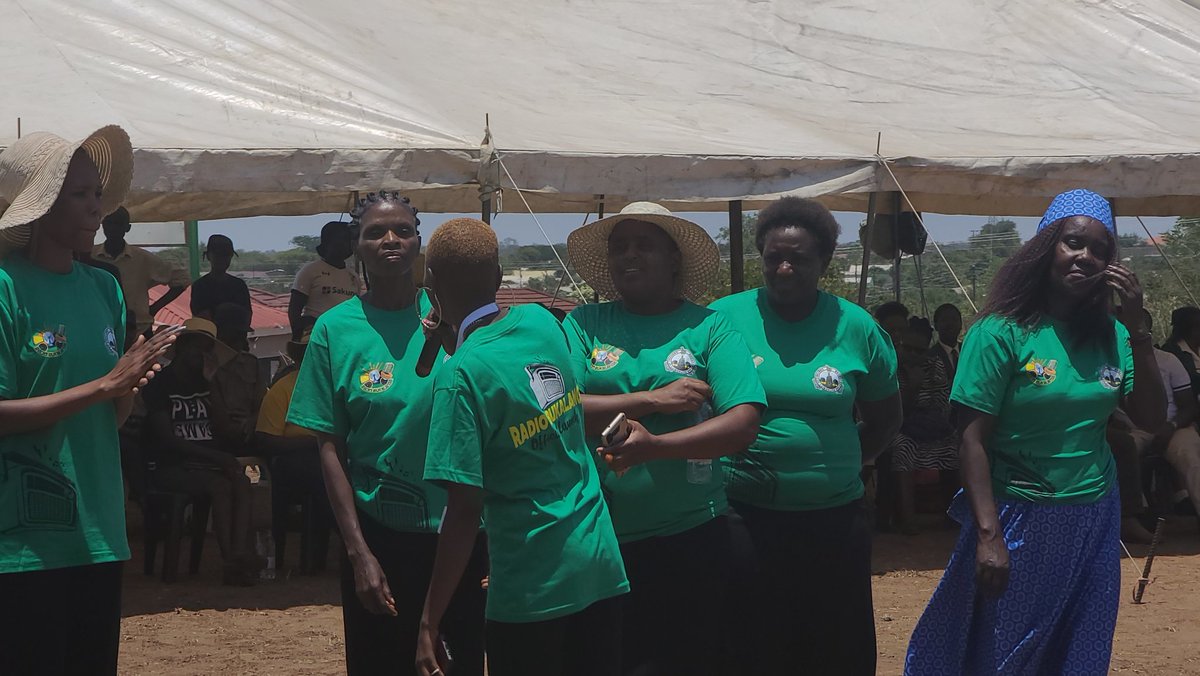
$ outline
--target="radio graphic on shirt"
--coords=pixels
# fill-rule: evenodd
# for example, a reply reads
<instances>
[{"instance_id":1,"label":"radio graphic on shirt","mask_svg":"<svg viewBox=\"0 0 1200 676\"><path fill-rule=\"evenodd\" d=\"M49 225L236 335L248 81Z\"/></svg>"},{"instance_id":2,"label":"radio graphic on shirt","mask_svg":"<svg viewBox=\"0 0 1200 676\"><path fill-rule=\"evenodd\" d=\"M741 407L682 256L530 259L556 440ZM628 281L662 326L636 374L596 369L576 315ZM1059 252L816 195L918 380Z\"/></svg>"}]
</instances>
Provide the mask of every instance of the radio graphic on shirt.
<instances>
[{"instance_id":1,"label":"radio graphic on shirt","mask_svg":"<svg viewBox=\"0 0 1200 676\"><path fill-rule=\"evenodd\" d=\"M394 475L385 473L375 467L352 461L349 465L351 482L355 490L374 497L368 508L375 511L374 515L388 525L420 531L429 530L431 526L427 498L419 486L405 481Z\"/></svg>"},{"instance_id":2,"label":"radio graphic on shirt","mask_svg":"<svg viewBox=\"0 0 1200 676\"><path fill-rule=\"evenodd\" d=\"M77 527L78 518L75 486L66 476L29 456L13 452L0 455L0 486L16 486L0 492L5 497L0 507L0 534L33 530L71 530Z\"/></svg>"},{"instance_id":3,"label":"radio graphic on shirt","mask_svg":"<svg viewBox=\"0 0 1200 676\"><path fill-rule=\"evenodd\" d=\"M213 440L208 406L209 392L205 391L188 395L169 395L171 406L171 417L175 437L192 442L204 442Z\"/></svg>"},{"instance_id":4,"label":"radio graphic on shirt","mask_svg":"<svg viewBox=\"0 0 1200 676\"><path fill-rule=\"evenodd\" d=\"M515 449L533 438L533 447L539 450L548 438L541 434L553 427L559 433L563 433L577 422L578 416L573 415L563 419L564 415L573 411L581 403L581 393L578 387L568 392L564 378L558 368L549 364L531 364L525 369L530 378L529 385L542 411L537 415L518 425L510 426L508 430Z\"/></svg>"}]
</instances>

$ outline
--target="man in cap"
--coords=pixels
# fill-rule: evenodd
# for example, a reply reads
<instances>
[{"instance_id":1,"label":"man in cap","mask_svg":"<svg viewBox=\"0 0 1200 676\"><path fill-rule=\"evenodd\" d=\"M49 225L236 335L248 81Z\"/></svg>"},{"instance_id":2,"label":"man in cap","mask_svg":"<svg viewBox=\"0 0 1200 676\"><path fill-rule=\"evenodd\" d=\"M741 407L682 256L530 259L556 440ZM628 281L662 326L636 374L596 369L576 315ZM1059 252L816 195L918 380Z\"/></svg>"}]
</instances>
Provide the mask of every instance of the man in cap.
<instances>
[{"instance_id":1,"label":"man in cap","mask_svg":"<svg viewBox=\"0 0 1200 676\"><path fill-rule=\"evenodd\" d=\"M244 281L227 273L233 258L237 255L230 237L215 233L209 238L204 256L210 263L210 272L196 280L192 286L190 308L193 316L214 320L216 308L223 303L231 303L243 307L248 312L252 313L248 288Z\"/></svg>"},{"instance_id":2,"label":"man in cap","mask_svg":"<svg viewBox=\"0 0 1200 676\"><path fill-rule=\"evenodd\" d=\"M356 295L362 291L361 283L354 271L347 266L346 262L353 252L352 232L348 223L333 221L323 225L317 250L320 259L307 264L300 269L293 284L288 311L293 340L298 339L304 329L312 327L319 316L327 310Z\"/></svg>"},{"instance_id":3,"label":"man in cap","mask_svg":"<svg viewBox=\"0 0 1200 676\"><path fill-rule=\"evenodd\" d=\"M171 362L143 392L147 413L147 425L156 467L149 478L150 484L156 489L181 492L211 500L214 529L225 565L224 583L234 585L253 585L258 566L249 549L249 529L251 513L251 486L241 462L233 451L223 446L214 436L214 422L219 416L212 407L211 379L219 364L230 357L231 350L217 340L217 328L211 321L201 318L187 319L174 348Z\"/></svg>"},{"instance_id":4,"label":"man in cap","mask_svg":"<svg viewBox=\"0 0 1200 676\"><path fill-rule=\"evenodd\" d=\"M186 272L173 266L165 260L146 250L126 243L125 237L131 228L130 215L124 207L120 207L104 218L102 224L106 239L104 243L93 248L92 257L96 260L114 265L120 270L120 280L126 304L133 312L136 321L138 333L145 333L153 327L154 317L160 310L178 297L191 283ZM148 290L160 285L168 285L170 289L153 303L149 305Z\"/></svg>"}]
</instances>

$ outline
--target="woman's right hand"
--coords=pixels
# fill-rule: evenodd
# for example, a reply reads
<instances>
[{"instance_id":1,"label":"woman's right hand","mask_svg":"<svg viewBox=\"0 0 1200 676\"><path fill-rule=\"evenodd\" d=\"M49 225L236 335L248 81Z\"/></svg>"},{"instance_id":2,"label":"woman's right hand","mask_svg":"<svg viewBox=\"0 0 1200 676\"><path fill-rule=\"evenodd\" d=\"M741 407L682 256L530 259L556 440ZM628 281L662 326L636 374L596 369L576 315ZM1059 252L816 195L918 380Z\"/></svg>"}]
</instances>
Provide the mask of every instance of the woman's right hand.
<instances>
[{"instance_id":1,"label":"woman's right hand","mask_svg":"<svg viewBox=\"0 0 1200 676\"><path fill-rule=\"evenodd\" d=\"M706 382L693 378L686 377L675 380L663 387L650 391L655 410L660 413L669 414L698 411L706 401L712 397L712 389Z\"/></svg>"},{"instance_id":2,"label":"woman's right hand","mask_svg":"<svg viewBox=\"0 0 1200 676\"><path fill-rule=\"evenodd\" d=\"M120 358L112 370L101 379L101 390L114 399L133 394L148 383L161 368L159 360L175 341L182 328L177 328L161 331L148 340L140 334L132 347Z\"/></svg>"},{"instance_id":3,"label":"woman's right hand","mask_svg":"<svg viewBox=\"0 0 1200 676\"><path fill-rule=\"evenodd\" d=\"M977 588L985 597L994 599L1002 595L1007 586L1010 572L1010 559L1006 544L1002 533L998 532L990 536L981 535L977 543L976 574Z\"/></svg>"},{"instance_id":4,"label":"woman's right hand","mask_svg":"<svg viewBox=\"0 0 1200 676\"><path fill-rule=\"evenodd\" d=\"M370 612L375 614L396 616L395 602L387 582L386 577L376 558L368 551L351 559L354 577L356 594L361 604Z\"/></svg>"}]
</instances>

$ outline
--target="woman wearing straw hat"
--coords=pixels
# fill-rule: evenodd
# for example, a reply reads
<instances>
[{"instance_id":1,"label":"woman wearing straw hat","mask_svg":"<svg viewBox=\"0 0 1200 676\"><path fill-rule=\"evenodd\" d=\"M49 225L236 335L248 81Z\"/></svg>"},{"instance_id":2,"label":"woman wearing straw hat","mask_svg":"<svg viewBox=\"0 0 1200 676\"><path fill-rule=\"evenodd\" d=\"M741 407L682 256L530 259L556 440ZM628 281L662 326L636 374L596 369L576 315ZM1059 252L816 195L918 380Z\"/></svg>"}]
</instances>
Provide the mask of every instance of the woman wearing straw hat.
<instances>
[{"instance_id":1,"label":"woman wearing straw hat","mask_svg":"<svg viewBox=\"0 0 1200 676\"><path fill-rule=\"evenodd\" d=\"M413 373L425 341L420 319L431 307L427 292L414 286L412 268L422 245L416 208L396 192L378 192L363 197L352 212L358 227L357 253L370 278L370 291L330 308L316 320L287 413L287 422L318 433L320 463L334 516L345 545L341 582L347 671L351 674L399 673L415 664L418 628L447 499L445 489L423 479L433 399L432 378L419 378ZM483 675L484 594L479 583L486 574L486 547L477 546L442 627L456 663L456 675Z\"/></svg>"},{"instance_id":2,"label":"woman wearing straw hat","mask_svg":"<svg viewBox=\"0 0 1200 676\"><path fill-rule=\"evenodd\" d=\"M123 200L131 181L132 149L126 133L111 125L74 144L49 133L33 133L17 141L0 154L0 523L0 594L6 609L0 616L0 636L4 636L4 671L24 674L117 673L122 562L131 556L125 535L124 502L117 429L130 412L134 393L155 375L158 360L175 337L167 331L148 341L141 337L124 356L125 306L115 277L74 261L74 254L89 251L102 218Z\"/></svg>"},{"instance_id":3,"label":"woman wearing straw hat","mask_svg":"<svg viewBox=\"0 0 1200 676\"><path fill-rule=\"evenodd\" d=\"M876 656L870 556L871 538L863 502L862 466L880 453L899 426L901 414L897 382L897 356L886 333L864 309L819 289L819 281L833 257L840 228L826 207L814 201L785 196L759 213L755 240L762 257L765 287L719 299L710 306L739 329L751 350L769 400L758 435L748 452L731 460L726 492L748 529L759 571L748 583L746 613L736 624L748 633L749 659L756 674L832 674L854 676L875 673Z\"/></svg>"},{"instance_id":4,"label":"woman wearing straw hat","mask_svg":"<svg viewBox=\"0 0 1200 676\"><path fill-rule=\"evenodd\" d=\"M1114 220L1108 201L1094 192L1077 189L1056 196L1040 223L1037 234L1009 259L997 274L981 317L967 332L951 397L958 406L964 488L949 511L963 526L942 580L913 633L906 660L905 674L1107 674L1119 600L1119 541L1121 510L1114 461L1105 437L1106 421L1120 404L1140 429L1159 429L1167 406L1150 334L1142 326L1143 293L1135 274L1117 261ZM1120 315L1115 320L1110 311L1113 290L1121 299Z\"/></svg>"},{"instance_id":5,"label":"woman wearing straw hat","mask_svg":"<svg viewBox=\"0 0 1200 676\"><path fill-rule=\"evenodd\" d=\"M599 433L621 412L630 419L632 431L624 442L604 449L603 479L632 590L624 615L625 673L697 674L721 672L723 607L733 567L731 533L720 458L741 453L754 439L765 398L744 340L719 314L695 304L713 283L720 262L717 246L703 229L653 203L629 204L621 213L575 230L568 238L568 255L581 276L611 302L581 306L569 315L564 325L573 341L590 444L600 446Z\"/></svg>"}]
</instances>

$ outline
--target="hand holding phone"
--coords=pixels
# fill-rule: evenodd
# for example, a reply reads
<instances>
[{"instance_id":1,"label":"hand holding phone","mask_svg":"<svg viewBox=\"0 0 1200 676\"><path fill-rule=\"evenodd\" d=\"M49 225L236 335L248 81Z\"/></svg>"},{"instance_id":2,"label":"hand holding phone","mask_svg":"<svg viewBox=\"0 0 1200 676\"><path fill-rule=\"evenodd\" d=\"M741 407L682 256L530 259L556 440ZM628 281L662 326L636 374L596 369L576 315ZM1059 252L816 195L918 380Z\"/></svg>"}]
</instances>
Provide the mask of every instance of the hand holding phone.
<instances>
[{"instance_id":1,"label":"hand holding phone","mask_svg":"<svg viewBox=\"0 0 1200 676\"><path fill-rule=\"evenodd\" d=\"M624 442L629 436L632 429L627 419L626 415L622 412L617 414L600 435L603 446L599 451L606 462L610 464L613 459L613 455L609 453L604 453L604 448L610 447ZM622 476L626 470L621 470L616 472L618 477Z\"/></svg>"}]
</instances>

